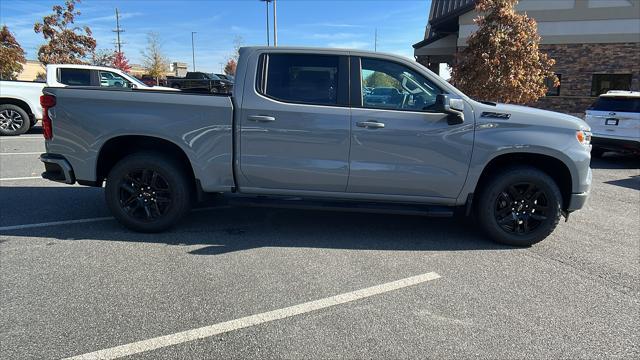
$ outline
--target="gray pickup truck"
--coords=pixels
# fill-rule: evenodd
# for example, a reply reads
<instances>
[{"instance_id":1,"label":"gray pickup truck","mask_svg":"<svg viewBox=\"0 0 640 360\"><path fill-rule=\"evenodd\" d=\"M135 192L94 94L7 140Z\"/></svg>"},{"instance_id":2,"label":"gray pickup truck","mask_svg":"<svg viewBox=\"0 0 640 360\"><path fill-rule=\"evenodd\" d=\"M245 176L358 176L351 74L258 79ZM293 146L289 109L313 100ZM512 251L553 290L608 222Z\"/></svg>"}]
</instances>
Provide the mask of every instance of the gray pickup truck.
<instances>
[{"instance_id":1,"label":"gray pickup truck","mask_svg":"<svg viewBox=\"0 0 640 360\"><path fill-rule=\"evenodd\" d=\"M472 213L491 239L507 244L525 246L541 241L553 231L561 217L584 206L591 186L589 128L585 122L572 116L525 107L474 101L421 65L401 57L369 52L331 49L248 47L241 49L233 96L152 91L135 89L45 88L41 101L45 113L43 124L47 152L40 157L46 169L42 177L63 183L105 187L106 202L116 218L127 227L136 231L155 232L170 228L206 193L229 194L223 198L251 204L447 216ZM364 101L364 83L368 93L378 87L394 87L398 91L379 102Z\"/></svg>"}]
</instances>

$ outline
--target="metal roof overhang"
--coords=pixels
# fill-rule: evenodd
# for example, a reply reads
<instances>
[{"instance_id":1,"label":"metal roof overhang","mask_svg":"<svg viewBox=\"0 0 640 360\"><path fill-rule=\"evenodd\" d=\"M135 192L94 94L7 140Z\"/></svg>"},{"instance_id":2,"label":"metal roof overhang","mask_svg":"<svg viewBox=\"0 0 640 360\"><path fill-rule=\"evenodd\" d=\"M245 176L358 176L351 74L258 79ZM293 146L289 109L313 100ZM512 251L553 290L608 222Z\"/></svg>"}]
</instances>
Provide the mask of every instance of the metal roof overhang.
<instances>
[{"instance_id":1,"label":"metal roof overhang","mask_svg":"<svg viewBox=\"0 0 640 360\"><path fill-rule=\"evenodd\" d=\"M415 48L414 53L415 56L452 56L456 53L457 45L457 34L451 34L431 42L423 46Z\"/></svg>"}]
</instances>

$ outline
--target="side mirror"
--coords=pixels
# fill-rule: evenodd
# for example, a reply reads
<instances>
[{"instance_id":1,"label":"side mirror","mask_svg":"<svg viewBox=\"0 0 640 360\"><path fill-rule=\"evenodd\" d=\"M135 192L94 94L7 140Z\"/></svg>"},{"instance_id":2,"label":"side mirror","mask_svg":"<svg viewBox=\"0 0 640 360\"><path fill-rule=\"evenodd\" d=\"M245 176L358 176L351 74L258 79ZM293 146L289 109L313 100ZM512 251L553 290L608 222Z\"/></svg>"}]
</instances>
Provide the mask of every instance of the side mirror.
<instances>
[{"instance_id":1,"label":"side mirror","mask_svg":"<svg viewBox=\"0 0 640 360\"><path fill-rule=\"evenodd\" d=\"M453 98L448 94L438 94L436 98L435 109L436 111L444 113L448 115L448 124L453 125L460 124L464 122L464 100L457 98Z\"/></svg>"}]
</instances>

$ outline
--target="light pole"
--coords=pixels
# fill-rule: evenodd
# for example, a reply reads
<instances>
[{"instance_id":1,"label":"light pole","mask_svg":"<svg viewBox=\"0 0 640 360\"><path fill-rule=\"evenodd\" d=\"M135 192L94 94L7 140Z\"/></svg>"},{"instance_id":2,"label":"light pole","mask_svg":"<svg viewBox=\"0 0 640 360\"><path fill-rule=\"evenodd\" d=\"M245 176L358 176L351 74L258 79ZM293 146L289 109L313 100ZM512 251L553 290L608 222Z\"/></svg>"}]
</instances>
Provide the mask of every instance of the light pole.
<instances>
[{"instance_id":1,"label":"light pole","mask_svg":"<svg viewBox=\"0 0 640 360\"><path fill-rule=\"evenodd\" d=\"M265 2L266 6L266 28L267 42L267 46L271 45L270 44L269 27L269 3L273 1L273 28L274 36L273 40L274 46L277 46L277 19L276 0L259 0Z\"/></svg>"},{"instance_id":2,"label":"light pole","mask_svg":"<svg viewBox=\"0 0 640 360\"><path fill-rule=\"evenodd\" d=\"M194 73L196 71L195 62L195 55L194 38L194 34L198 32L191 32L192 48L192 55L193 69Z\"/></svg>"},{"instance_id":3,"label":"light pole","mask_svg":"<svg viewBox=\"0 0 640 360\"><path fill-rule=\"evenodd\" d=\"M267 46L271 45L270 44L269 24L269 2L273 0L259 0L265 2L266 8L266 32Z\"/></svg>"},{"instance_id":4,"label":"light pole","mask_svg":"<svg viewBox=\"0 0 640 360\"><path fill-rule=\"evenodd\" d=\"M274 47L278 46L277 45L277 26L276 7L276 0L273 0L273 13L274 31Z\"/></svg>"}]
</instances>

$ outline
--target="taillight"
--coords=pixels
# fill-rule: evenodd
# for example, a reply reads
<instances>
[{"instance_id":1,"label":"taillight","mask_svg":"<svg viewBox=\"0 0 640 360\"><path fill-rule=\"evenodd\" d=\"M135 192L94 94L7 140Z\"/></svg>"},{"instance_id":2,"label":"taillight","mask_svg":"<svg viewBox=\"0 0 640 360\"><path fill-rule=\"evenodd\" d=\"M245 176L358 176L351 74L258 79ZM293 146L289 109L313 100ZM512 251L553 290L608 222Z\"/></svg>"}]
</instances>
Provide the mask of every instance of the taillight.
<instances>
[{"instance_id":1,"label":"taillight","mask_svg":"<svg viewBox=\"0 0 640 360\"><path fill-rule=\"evenodd\" d=\"M42 120L43 134L45 139L48 140L52 139L53 134L52 131L52 123L48 113L49 109L56 105L56 100L55 96L45 94L40 97L40 104L43 110L43 116Z\"/></svg>"}]
</instances>

